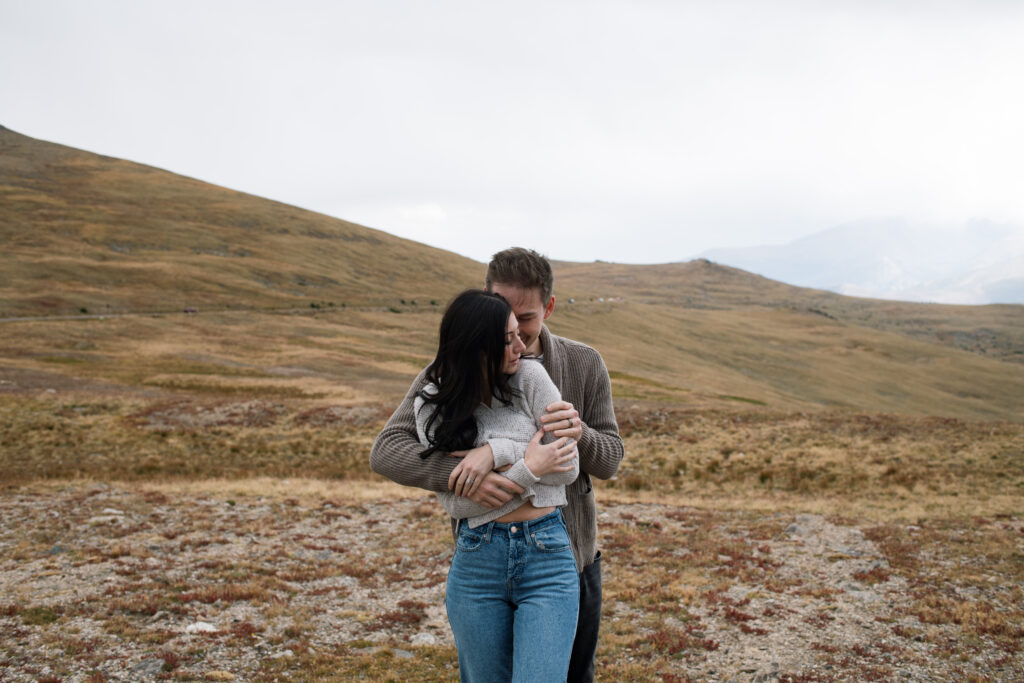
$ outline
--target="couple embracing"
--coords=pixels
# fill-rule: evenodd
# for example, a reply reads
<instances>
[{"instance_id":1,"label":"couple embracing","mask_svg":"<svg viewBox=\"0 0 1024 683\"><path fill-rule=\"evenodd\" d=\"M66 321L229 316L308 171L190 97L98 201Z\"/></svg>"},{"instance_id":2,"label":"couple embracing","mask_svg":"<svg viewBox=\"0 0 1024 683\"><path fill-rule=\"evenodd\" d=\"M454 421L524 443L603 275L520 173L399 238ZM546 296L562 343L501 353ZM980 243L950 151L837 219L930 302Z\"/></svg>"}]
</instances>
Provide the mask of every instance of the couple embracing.
<instances>
[{"instance_id":1,"label":"couple embracing","mask_svg":"<svg viewBox=\"0 0 1024 683\"><path fill-rule=\"evenodd\" d=\"M615 474L624 453L614 416L608 372L599 354L591 347L551 334L543 323L554 310L553 277L549 261L532 250L513 248L497 253L488 266L484 290L467 290L451 301L442 319L436 358L419 376L374 443L370 458L372 470L398 483L434 491L451 518L456 547L446 586L446 607L458 650L462 681L591 681L593 676L601 606L601 558L596 546L596 509L590 477L606 479Z\"/></svg>"}]
</instances>

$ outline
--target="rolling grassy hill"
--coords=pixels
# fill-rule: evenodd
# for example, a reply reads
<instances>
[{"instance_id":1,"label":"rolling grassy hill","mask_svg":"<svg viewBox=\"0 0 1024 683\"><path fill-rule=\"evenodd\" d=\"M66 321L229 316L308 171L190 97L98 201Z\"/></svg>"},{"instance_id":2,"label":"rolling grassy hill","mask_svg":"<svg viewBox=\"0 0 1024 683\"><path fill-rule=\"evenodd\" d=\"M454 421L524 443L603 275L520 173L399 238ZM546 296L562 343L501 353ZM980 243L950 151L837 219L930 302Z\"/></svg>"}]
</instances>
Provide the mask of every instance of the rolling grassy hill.
<instances>
[{"instance_id":1,"label":"rolling grassy hill","mask_svg":"<svg viewBox=\"0 0 1024 683\"><path fill-rule=\"evenodd\" d=\"M623 297L632 301L698 310L766 310L814 314L836 322L906 335L921 341L945 345L1003 360L1024 363L1024 306L1014 305L963 306L930 304L850 297L826 291L792 286L730 267L699 259L691 262L648 265L631 265L608 263L556 263L555 268L559 293L586 301L601 298Z\"/></svg>"},{"instance_id":2,"label":"rolling grassy hill","mask_svg":"<svg viewBox=\"0 0 1024 683\"><path fill-rule=\"evenodd\" d=\"M393 402L429 357L442 304L460 288L480 284L485 266L465 258L351 223L144 166L37 140L0 128L0 317L32 318L0 325L0 371L28 373L37 378L71 378L148 391L259 396L360 404ZM701 260L647 266L555 262L558 309L550 324L554 331L595 345L606 358L619 404L764 408L770 410L836 409L981 419L1024 420L1024 306L959 307L858 299L788 285ZM101 313L105 319L55 320L55 316ZM180 316L185 306L200 308L201 316Z\"/></svg>"},{"instance_id":3,"label":"rolling grassy hill","mask_svg":"<svg viewBox=\"0 0 1024 683\"><path fill-rule=\"evenodd\" d=\"M185 306L267 308L325 302L375 306L406 299L445 299L455 287L479 283L478 265L468 259L341 220L137 164L33 139L0 127L0 238L5 246L0 257L0 317L59 313L181 310Z\"/></svg>"}]
</instances>

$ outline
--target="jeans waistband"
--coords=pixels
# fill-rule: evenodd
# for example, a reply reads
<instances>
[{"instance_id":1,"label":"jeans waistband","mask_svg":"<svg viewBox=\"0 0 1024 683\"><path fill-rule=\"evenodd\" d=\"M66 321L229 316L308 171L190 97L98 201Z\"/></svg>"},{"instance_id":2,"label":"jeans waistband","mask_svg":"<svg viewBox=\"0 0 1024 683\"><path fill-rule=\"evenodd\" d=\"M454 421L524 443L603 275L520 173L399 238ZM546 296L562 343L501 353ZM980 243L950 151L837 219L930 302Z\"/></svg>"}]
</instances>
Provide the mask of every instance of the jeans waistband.
<instances>
[{"instance_id":1,"label":"jeans waistband","mask_svg":"<svg viewBox=\"0 0 1024 683\"><path fill-rule=\"evenodd\" d=\"M531 520L504 523L493 521L482 525L485 537L489 537L494 534L502 534L513 538L527 536L531 533L552 526L564 524L560 508L544 516ZM463 524L460 524L460 530L469 528Z\"/></svg>"}]
</instances>

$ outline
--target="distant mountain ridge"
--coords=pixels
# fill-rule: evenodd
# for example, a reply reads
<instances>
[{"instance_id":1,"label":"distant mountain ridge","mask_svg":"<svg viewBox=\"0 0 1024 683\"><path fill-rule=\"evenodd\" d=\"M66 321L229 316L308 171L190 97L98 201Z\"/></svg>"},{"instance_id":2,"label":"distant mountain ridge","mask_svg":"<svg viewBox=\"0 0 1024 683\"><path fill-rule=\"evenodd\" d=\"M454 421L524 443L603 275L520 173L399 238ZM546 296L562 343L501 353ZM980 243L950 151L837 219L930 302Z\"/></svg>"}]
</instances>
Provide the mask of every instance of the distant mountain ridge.
<instances>
[{"instance_id":1,"label":"distant mountain ridge","mask_svg":"<svg viewBox=\"0 0 1024 683\"><path fill-rule=\"evenodd\" d=\"M846 295L912 301L961 304L1024 303L1024 226L978 220L956 229L917 225L897 217L856 222L831 228L782 245L713 249L702 253L700 257L746 270L793 285L825 289Z\"/></svg>"}]
</instances>

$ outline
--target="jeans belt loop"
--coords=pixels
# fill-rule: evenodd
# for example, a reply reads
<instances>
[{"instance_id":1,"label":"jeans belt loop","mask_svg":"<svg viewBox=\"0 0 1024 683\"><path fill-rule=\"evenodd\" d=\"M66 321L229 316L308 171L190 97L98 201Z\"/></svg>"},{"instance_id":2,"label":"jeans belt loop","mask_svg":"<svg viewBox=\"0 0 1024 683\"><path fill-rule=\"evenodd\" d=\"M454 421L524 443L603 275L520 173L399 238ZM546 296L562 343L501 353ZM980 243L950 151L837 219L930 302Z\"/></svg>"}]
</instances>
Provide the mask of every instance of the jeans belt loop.
<instances>
[{"instance_id":1,"label":"jeans belt loop","mask_svg":"<svg viewBox=\"0 0 1024 683\"><path fill-rule=\"evenodd\" d=\"M488 523L487 528L484 534L484 541L489 542L493 529L495 523L496 522L492 521Z\"/></svg>"}]
</instances>

